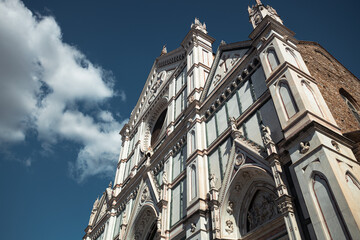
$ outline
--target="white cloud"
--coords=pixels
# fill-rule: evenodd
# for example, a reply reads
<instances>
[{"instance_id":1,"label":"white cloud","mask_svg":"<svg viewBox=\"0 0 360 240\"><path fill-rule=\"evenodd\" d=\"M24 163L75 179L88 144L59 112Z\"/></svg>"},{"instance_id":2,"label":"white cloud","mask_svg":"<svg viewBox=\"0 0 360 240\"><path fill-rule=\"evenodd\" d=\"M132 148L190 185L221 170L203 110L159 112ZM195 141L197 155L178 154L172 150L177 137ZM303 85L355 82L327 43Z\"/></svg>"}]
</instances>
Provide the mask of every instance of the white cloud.
<instances>
[{"instance_id":1,"label":"white cloud","mask_svg":"<svg viewBox=\"0 0 360 240\"><path fill-rule=\"evenodd\" d=\"M113 79L109 78L102 68L94 65L79 51L74 47L63 42L60 29L53 17L49 16L43 17L35 16L19 0L0 0L0 143L14 143L24 141L28 129L36 129L38 133L38 138L48 150L60 140L67 140L75 142L82 146L76 161L70 164L71 174L80 181L91 175L106 174L114 171L113 167L116 162L120 148L120 137L118 133L123 124L116 121L111 113L107 111L98 110L96 119L84 111L79 110L78 103L86 103L95 109L108 99L117 95L123 100L127 99L124 93L116 94L113 88Z\"/></svg>"}]
</instances>

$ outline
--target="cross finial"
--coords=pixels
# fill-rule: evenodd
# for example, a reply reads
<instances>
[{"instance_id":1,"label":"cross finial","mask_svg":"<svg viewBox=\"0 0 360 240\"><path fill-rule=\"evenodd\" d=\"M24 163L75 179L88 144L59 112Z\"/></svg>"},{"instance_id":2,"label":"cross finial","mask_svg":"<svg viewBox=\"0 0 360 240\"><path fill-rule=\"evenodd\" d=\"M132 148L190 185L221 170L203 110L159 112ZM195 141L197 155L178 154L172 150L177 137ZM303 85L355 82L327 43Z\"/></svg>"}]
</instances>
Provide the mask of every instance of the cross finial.
<instances>
[{"instance_id":1,"label":"cross finial","mask_svg":"<svg viewBox=\"0 0 360 240\"><path fill-rule=\"evenodd\" d=\"M260 0L256 0L257 5L262 5L261 1Z\"/></svg>"}]
</instances>

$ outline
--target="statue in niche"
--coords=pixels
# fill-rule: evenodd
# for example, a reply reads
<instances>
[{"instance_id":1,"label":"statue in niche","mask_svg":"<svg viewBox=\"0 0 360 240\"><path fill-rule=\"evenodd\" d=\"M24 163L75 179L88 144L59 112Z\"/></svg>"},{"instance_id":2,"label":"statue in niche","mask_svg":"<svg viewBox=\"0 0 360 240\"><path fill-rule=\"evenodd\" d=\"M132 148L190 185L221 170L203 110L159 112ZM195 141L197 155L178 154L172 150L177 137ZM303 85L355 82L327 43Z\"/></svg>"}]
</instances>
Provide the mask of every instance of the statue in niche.
<instances>
[{"instance_id":1,"label":"statue in niche","mask_svg":"<svg viewBox=\"0 0 360 240\"><path fill-rule=\"evenodd\" d=\"M308 142L300 142L300 152L301 154L305 154L309 149L310 147L310 143Z\"/></svg>"},{"instance_id":2,"label":"statue in niche","mask_svg":"<svg viewBox=\"0 0 360 240\"><path fill-rule=\"evenodd\" d=\"M271 131L269 127L262 124L261 127L262 132L263 136L262 138L265 146L271 143L274 144L274 143L271 137Z\"/></svg>"},{"instance_id":3,"label":"statue in niche","mask_svg":"<svg viewBox=\"0 0 360 240\"><path fill-rule=\"evenodd\" d=\"M232 201L230 201L229 200L228 205L226 210L230 216L231 215L233 214L234 204Z\"/></svg>"},{"instance_id":4,"label":"statue in niche","mask_svg":"<svg viewBox=\"0 0 360 240\"><path fill-rule=\"evenodd\" d=\"M272 219L277 215L277 207L275 203L275 195L272 193L265 191L258 191L254 196L249 208L247 215L247 230L250 231L255 228Z\"/></svg>"},{"instance_id":5,"label":"statue in niche","mask_svg":"<svg viewBox=\"0 0 360 240\"><path fill-rule=\"evenodd\" d=\"M216 189L216 178L214 173L211 173L209 178L210 182L210 190L212 190Z\"/></svg>"}]
</instances>

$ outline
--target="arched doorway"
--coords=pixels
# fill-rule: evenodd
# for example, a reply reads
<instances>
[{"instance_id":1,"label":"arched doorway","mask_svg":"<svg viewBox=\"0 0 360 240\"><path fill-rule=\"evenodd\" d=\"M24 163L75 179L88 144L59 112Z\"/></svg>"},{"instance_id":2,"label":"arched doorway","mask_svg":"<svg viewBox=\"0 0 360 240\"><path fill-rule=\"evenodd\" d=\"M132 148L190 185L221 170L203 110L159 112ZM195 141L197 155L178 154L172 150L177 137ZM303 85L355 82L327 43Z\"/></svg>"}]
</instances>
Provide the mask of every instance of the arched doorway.
<instances>
[{"instance_id":1,"label":"arched doorway","mask_svg":"<svg viewBox=\"0 0 360 240\"><path fill-rule=\"evenodd\" d=\"M255 237L259 239L266 238L266 235L275 233L281 236L286 234L286 230L285 223L282 216L278 211L276 201L277 196L274 182L271 175L266 167L259 163L246 163L239 168L233 177L227 190L221 207L222 209L222 236L226 238L250 238Z\"/></svg>"},{"instance_id":2,"label":"arched doorway","mask_svg":"<svg viewBox=\"0 0 360 240\"><path fill-rule=\"evenodd\" d=\"M151 206L145 205L140 211L137 215L137 216L131 225L131 229L128 234L126 238L126 239L131 240L152 240L156 239L158 230L157 225L157 215L155 209Z\"/></svg>"}]
</instances>

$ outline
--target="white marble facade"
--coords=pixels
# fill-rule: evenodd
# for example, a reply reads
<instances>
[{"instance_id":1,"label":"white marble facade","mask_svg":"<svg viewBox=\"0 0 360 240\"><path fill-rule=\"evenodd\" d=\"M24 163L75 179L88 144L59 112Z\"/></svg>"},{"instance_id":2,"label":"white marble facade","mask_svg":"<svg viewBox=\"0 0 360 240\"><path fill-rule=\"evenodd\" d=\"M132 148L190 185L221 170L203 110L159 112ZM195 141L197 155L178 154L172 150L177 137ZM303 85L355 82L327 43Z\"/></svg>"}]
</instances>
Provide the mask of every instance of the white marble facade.
<instances>
[{"instance_id":1,"label":"white marble facade","mask_svg":"<svg viewBox=\"0 0 360 240\"><path fill-rule=\"evenodd\" d=\"M128 122L120 132L123 141L114 183L108 187L101 198L95 201L84 240L143 239L338 239L357 239L360 235L360 208L357 202L360 197L360 168L350 148L349 143L342 135L302 57L298 50L294 33L285 27L274 9L257 0L255 6L249 7L250 21L254 28L248 41L227 44L223 41L214 56L212 50L213 38L208 35L205 24L196 19L178 49L169 52L164 48L160 57L156 58L139 99Z\"/></svg>"}]
</instances>

